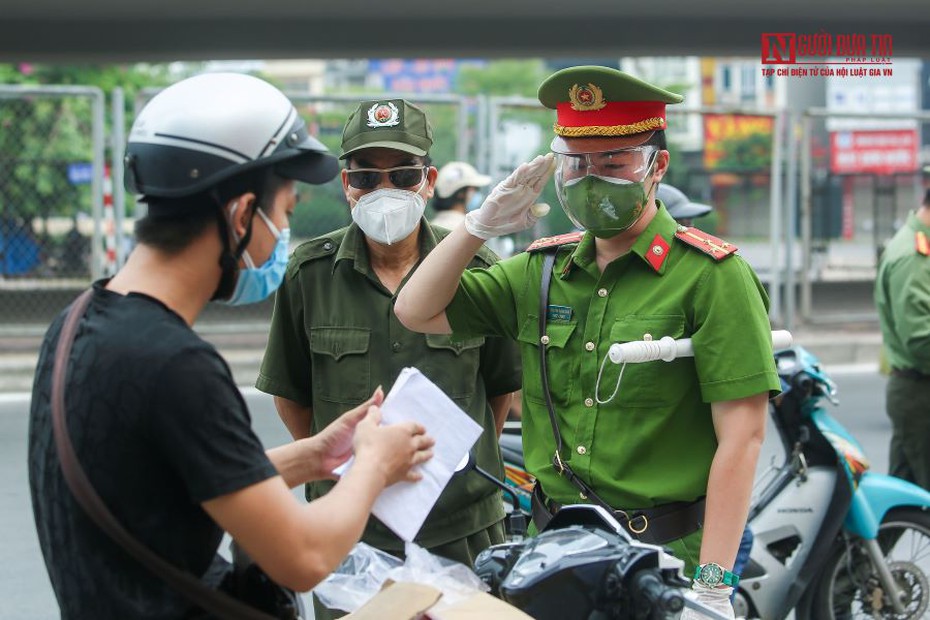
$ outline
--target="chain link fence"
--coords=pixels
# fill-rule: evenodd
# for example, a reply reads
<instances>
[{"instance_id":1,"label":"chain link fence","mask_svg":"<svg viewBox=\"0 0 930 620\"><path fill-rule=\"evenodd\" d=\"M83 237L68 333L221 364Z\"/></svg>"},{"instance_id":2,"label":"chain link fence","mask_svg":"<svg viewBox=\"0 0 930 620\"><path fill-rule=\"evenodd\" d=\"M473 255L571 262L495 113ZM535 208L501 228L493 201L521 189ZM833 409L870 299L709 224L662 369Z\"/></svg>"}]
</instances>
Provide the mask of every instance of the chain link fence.
<instances>
[{"instance_id":1,"label":"chain link fence","mask_svg":"<svg viewBox=\"0 0 930 620\"><path fill-rule=\"evenodd\" d=\"M770 290L772 321L790 328L796 319L806 322L870 319L875 316L869 293L881 249L922 195L917 154L920 127L930 121L930 113L883 115L906 126L874 130L863 124L873 116L810 110L800 115L745 108L669 108L667 135L672 164L664 181L680 188L693 200L713 205L716 211L695 223L701 228L736 243ZM122 262L132 246L133 221L144 214L144 206L124 194L120 169L125 129L132 119L123 120L121 92L113 92L110 153L113 163L113 197L104 200L104 96L98 89L81 87L2 87L0 91L0 311L5 329L16 331L23 323L43 327L82 287ZM433 164L439 167L451 160L468 160L497 183L521 163L549 151L554 113L529 98L382 93L339 96L290 92L289 96L307 121L310 132L338 154L345 121L361 100L406 98L424 108L434 128ZM351 221L339 177L324 186L301 186L299 207L291 221L294 244L346 225ZM550 184L540 199L554 208L534 229L517 235L496 249L503 254L521 250L535 238L573 230ZM268 323L272 307L271 301L242 309L210 304L202 317L204 323ZM843 305L845 316L825 316L821 298L858 288L857 305ZM157 91L143 91L134 102L136 114Z\"/></svg>"},{"instance_id":2,"label":"chain link fence","mask_svg":"<svg viewBox=\"0 0 930 620\"><path fill-rule=\"evenodd\" d=\"M104 95L99 89L86 87L36 87L0 86L0 299L0 315L8 328L25 323L46 324L62 307L61 301L87 285L102 269L101 220L104 161Z\"/></svg>"}]
</instances>

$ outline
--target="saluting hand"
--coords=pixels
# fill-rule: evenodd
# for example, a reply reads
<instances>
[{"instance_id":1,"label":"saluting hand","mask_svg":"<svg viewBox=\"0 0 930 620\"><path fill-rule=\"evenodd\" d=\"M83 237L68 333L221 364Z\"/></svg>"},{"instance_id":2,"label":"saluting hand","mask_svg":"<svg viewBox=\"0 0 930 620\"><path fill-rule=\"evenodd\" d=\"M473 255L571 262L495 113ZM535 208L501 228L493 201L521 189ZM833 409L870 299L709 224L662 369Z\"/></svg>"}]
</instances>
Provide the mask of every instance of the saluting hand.
<instances>
[{"instance_id":1,"label":"saluting hand","mask_svg":"<svg viewBox=\"0 0 930 620\"><path fill-rule=\"evenodd\" d=\"M554 154L539 155L531 161L520 165L513 173L495 187L479 209L466 214L465 225L467 230L471 235L485 240L495 237L525 230L533 226L539 218L549 213L549 205L535 203L555 168Z\"/></svg>"}]
</instances>

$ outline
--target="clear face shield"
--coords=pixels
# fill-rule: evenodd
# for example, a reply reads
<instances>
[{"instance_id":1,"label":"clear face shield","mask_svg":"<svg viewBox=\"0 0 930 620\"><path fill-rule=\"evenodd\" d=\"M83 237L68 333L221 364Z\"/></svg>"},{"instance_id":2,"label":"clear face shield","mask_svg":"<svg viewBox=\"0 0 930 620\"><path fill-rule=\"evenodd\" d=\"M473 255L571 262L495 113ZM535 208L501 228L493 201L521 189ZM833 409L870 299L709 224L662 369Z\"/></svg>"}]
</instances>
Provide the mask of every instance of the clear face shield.
<instances>
[{"instance_id":1,"label":"clear face shield","mask_svg":"<svg viewBox=\"0 0 930 620\"><path fill-rule=\"evenodd\" d=\"M609 238L626 230L636 223L644 211L647 193L645 187L645 181L653 170L659 151L656 146L647 145L613 151L577 154L557 154L555 180L557 194L564 211L575 226L588 230L598 237Z\"/></svg>"}]
</instances>

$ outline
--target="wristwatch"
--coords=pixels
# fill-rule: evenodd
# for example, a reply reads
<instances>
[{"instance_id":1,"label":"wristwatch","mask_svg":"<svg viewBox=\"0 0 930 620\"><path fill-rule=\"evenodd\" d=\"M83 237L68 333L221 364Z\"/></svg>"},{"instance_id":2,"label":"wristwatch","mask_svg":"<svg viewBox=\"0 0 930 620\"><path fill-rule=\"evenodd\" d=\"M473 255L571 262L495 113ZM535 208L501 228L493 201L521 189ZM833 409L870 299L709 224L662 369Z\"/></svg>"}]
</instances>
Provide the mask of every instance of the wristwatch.
<instances>
[{"instance_id":1,"label":"wristwatch","mask_svg":"<svg viewBox=\"0 0 930 620\"><path fill-rule=\"evenodd\" d=\"M739 576L723 568L721 565L712 562L697 566L693 579L696 582L707 587L715 588L721 585L736 587L739 581Z\"/></svg>"}]
</instances>

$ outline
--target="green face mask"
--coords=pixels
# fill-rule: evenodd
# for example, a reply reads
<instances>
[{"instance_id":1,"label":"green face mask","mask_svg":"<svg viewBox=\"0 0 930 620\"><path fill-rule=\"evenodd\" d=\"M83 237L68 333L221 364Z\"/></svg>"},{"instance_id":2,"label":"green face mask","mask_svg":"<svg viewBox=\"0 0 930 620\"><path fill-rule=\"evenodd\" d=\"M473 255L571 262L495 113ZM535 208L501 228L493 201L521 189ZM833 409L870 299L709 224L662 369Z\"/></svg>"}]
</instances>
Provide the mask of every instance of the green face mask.
<instances>
[{"instance_id":1,"label":"green face mask","mask_svg":"<svg viewBox=\"0 0 930 620\"><path fill-rule=\"evenodd\" d=\"M586 229L598 238L610 238L628 229L635 224L642 215L646 204L645 182L633 182L628 180L592 175L566 181L560 193L560 197L563 208L569 218L576 226Z\"/></svg>"}]
</instances>

